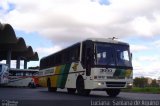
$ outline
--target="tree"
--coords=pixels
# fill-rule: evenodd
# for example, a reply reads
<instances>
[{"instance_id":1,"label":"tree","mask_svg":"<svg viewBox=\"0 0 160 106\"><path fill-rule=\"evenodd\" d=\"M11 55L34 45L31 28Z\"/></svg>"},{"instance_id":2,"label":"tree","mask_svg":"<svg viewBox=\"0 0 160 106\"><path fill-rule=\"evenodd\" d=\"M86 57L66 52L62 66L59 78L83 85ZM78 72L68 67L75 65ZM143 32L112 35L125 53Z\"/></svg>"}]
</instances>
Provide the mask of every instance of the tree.
<instances>
[{"instance_id":1,"label":"tree","mask_svg":"<svg viewBox=\"0 0 160 106\"><path fill-rule=\"evenodd\" d=\"M159 86L155 78L154 80L152 80L151 86L154 87L158 87Z\"/></svg>"},{"instance_id":2,"label":"tree","mask_svg":"<svg viewBox=\"0 0 160 106\"><path fill-rule=\"evenodd\" d=\"M142 78L136 77L134 80L134 86L139 87L144 87L148 86L147 79L148 78L140 77Z\"/></svg>"}]
</instances>

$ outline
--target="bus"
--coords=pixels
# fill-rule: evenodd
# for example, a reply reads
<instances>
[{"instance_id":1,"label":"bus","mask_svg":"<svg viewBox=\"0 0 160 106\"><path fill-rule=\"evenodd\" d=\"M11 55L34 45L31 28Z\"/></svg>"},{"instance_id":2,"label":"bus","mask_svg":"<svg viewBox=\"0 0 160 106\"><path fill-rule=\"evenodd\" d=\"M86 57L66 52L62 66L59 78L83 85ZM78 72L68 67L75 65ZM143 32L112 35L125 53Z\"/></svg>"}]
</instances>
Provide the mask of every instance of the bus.
<instances>
[{"instance_id":1,"label":"bus","mask_svg":"<svg viewBox=\"0 0 160 106\"><path fill-rule=\"evenodd\" d=\"M41 86L48 87L48 91L56 92L57 88L61 88L62 89L67 88L68 93L74 93L77 91L78 94L83 95L89 95L91 90L102 90L106 91L107 94L112 97L115 97L120 93L121 89L126 88L131 88L133 83L133 74L132 59L132 55L130 52L130 48L128 43L118 41L114 39L95 38L91 38L77 43L69 47L45 57L43 57L40 61L39 79L39 83Z\"/></svg>"},{"instance_id":2,"label":"bus","mask_svg":"<svg viewBox=\"0 0 160 106\"><path fill-rule=\"evenodd\" d=\"M0 85L4 85L8 83L9 79L9 68L7 64L0 64Z\"/></svg>"},{"instance_id":3,"label":"bus","mask_svg":"<svg viewBox=\"0 0 160 106\"><path fill-rule=\"evenodd\" d=\"M7 85L7 86L18 87L28 87L35 88L38 84L36 73L38 72L38 70L24 69L17 69L11 68L9 72L9 81Z\"/></svg>"}]
</instances>

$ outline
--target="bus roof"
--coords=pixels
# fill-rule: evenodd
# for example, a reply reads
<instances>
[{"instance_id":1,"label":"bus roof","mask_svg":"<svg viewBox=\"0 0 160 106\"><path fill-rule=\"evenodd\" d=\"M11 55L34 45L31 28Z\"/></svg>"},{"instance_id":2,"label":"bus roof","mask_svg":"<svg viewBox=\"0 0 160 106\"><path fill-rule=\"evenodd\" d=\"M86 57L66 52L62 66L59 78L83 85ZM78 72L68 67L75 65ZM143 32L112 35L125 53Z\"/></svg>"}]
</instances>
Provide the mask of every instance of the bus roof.
<instances>
[{"instance_id":1,"label":"bus roof","mask_svg":"<svg viewBox=\"0 0 160 106\"><path fill-rule=\"evenodd\" d=\"M113 38L89 38L82 41L76 43L70 46L68 46L68 47L58 51L49 55L42 58L40 59L42 60L51 56L54 54L55 54L61 51L73 46L77 44L85 41L90 41L88 40L95 42L99 42L110 43L117 44L126 45L130 45L127 43L116 40L114 40L114 36Z\"/></svg>"},{"instance_id":2,"label":"bus roof","mask_svg":"<svg viewBox=\"0 0 160 106\"><path fill-rule=\"evenodd\" d=\"M51 56L54 54L58 53L64 50L69 48L78 44L80 44L80 42L78 42L65 48L58 51L47 56L45 56L42 58L41 59L41 60Z\"/></svg>"},{"instance_id":3,"label":"bus roof","mask_svg":"<svg viewBox=\"0 0 160 106\"><path fill-rule=\"evenodd\" d=\"M86 40L90 40L94 42L99 42L110 43L117 44L130 45L127 43L116 40L113 39L115 38L89 38Z\"/></svg>"}]
</instances>

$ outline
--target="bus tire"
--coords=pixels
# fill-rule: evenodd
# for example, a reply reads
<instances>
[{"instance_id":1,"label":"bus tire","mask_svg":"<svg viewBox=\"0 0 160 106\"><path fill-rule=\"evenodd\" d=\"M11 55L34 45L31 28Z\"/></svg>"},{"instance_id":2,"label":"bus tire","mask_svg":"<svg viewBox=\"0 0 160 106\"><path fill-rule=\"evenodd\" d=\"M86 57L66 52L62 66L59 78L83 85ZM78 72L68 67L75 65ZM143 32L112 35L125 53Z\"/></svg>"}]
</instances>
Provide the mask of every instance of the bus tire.
<instances>
[{"instance_id":1,"label":"bus tire","mask_svg":"<svg viewBox=\"0 0 160 106\"><path fill-rule=\"evenodd\" d=\"M67 88L68 93L70 94L74 94L76 91L76 89L74 88Z\"/></svg>"},{"instance_id":2,"label":"bus tire","mask_svg":"<svg viewBox=\"0 0 160 106\"><path fill-rule=\"evenodd\" d=\"M29 83L28 86L30 88L36 88L35 84L33 83Z\"/></svg>"},{"instance_id":3,"label":"bus tire","mask_svg":"<svg viewBox=\"0 0 160 106\"><path fill-rule=\"evenodd\" d=\"M49 78L47 81L47 83L48 91L51 92L56 92L57 90L57 88L55 87L51 87L51 82Z\"/></svg>"},{"instance_id":4,"label":"bus tire","mask_svg":"<svg viewBox=\"0 0 160 106\"><path fill-rule=\"evenodd\" d=\"M31 88L31 83L30 84L29 82L28 87Z\"/></svg>"},{"instance_id":5,"label":"bus tire","mask_svg":"<svg viewBox=\"0 0 160 106\"><path fill-rule=\"evenodd\" d=\"M76 84L77 93L80 95L81 95L85 96L90 94L90 90L86 89L85 90L84 79L81 77L83 76L79 76L77 79Z\"/></svg>"},{"instance_id":6,"label":"bus tire","mask_svg":"<svg viewBox=\"0 0 160 106\"><path fill-rule=\"evenodd\" d=\"M31 88L36 88L36 86L33 82L33 84L31 84Z\"/></svg>"},{"instance_id":7,"label":"bus tire","mask_svg":"<svg viewBox=\"0 0 160 106\"><path fill-rule=\"evenodd\" d=\"M119 94L121 90L119 89L107 89L106 91L109 96L111 97L115 97Z\"/></svg>"}]
</instances>

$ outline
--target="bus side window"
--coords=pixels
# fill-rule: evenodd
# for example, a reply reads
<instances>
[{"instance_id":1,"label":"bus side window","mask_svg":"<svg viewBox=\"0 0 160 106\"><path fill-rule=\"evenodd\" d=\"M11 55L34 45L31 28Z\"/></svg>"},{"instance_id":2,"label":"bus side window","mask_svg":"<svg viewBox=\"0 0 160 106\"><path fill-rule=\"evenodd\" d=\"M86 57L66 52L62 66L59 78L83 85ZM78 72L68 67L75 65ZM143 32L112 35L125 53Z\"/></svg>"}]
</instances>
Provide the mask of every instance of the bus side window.
<instances>
[{"instance_id":1,"label":"bus side window","mask_svg":"<svg viewBox=\"0 0 160 106\"><path fill-rule=\"evenodd\" d=\"M76 62L79 61L79 54L80 48L80 44L76 44L78 45L73 46L71 49L70 55L71 57L70 61L72 62Z\"/></svg>"}]
</instances>

